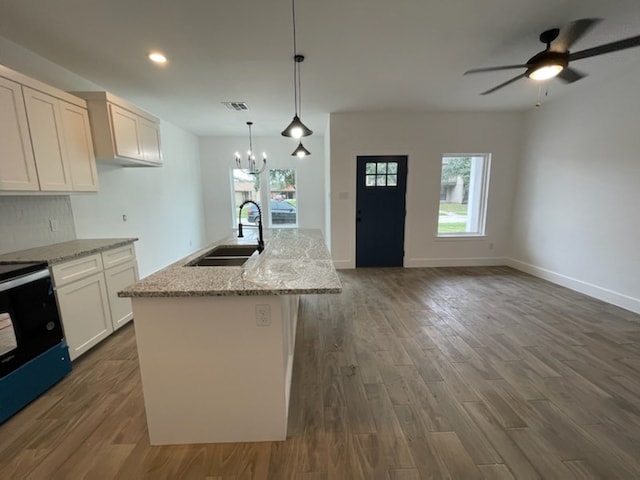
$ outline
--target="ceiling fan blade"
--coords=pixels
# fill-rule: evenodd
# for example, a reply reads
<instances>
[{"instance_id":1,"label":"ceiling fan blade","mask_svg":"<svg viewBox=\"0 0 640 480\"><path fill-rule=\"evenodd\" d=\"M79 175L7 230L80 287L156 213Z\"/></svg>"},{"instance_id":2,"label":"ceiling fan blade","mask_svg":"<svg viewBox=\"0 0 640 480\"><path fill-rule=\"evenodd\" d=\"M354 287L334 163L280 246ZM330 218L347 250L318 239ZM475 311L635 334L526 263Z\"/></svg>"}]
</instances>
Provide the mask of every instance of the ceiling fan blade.
<instances>
[{"instance_id":1,"label":"ceiling fan blade","mask_svg":"<svg viewBox=\"0 0 640 480\"><path fill-rule=\"evenodd\" d=\"M486 95L495 92L495 91L504 87L520 79L525 77L525 74L523 73L493 88L482 93L480 94L482 95Z\"/></svg>"},{"instance_id":2,"label":"ceiling fan blade","mask_svg":"<svg viewBox=\"0 0 640 480\"><path fill-rule=\"evenodd\" d=\"M598 18L588 18L574 21L563 27L559 35L551 46L550 50L556 52L567 52L576 41L582 37L585 33L602 20Z\"/></svg>"},{"instance_id":3,"label":"ceiling fan blade","mask_svg":"<svg viewBox=\"0 0 640 480\"><path fill-rule=\"evenodd\" d=\"M600 55L630 48L640 46L640 34L639 36L631 37L595 47L570 54L569 61L572 61Z\"/></svg>"},{"instance_id":4,"label":"ceiling fan blade","mask_svg":"<svg viewBox=\"0 0 640 480\"><path fill-rule=\"evenodd\" d=\"M525 64L519 65L508 65L504 66L492 67L482 68L469 70L464 73L464 75L477 73L497 71L513 69L522 68L526 68L529 66Z\"/></svg>"},{"instance_id":5,"label":"ceiling fan blade","mask_svg":"<svg viewBox=\"0 0 640 480\"><path fill-rule=\"evenodd\" d=\"M572 83L581 79L587 75L567 66L556 76L567 83Z\"/></svg>"}]
</instances>

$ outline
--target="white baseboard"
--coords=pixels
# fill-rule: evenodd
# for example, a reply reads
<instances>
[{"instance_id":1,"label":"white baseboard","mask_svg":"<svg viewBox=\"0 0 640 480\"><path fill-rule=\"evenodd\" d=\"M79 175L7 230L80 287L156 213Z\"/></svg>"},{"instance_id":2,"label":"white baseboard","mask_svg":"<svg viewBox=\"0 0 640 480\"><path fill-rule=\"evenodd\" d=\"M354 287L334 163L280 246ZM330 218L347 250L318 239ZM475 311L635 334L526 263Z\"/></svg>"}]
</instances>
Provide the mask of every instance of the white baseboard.
<instances>
[{"instance_id":1,"label":"white baseboard","mask_svg":"<svg viewBox=\"0 0 640 480\"><path fill-rule=\"evenodd\" d=\"M482 266L499 266L506 265L506 259L502 257L467 257L465 258L413 258L405 259L404 264L404 268L417 268L440 267L459 267ZM333 262L336 269L352 269L356 268L353 260L334 260Z\"/></svg>"},{"instance_id":2,"label":"white baseboard","mask_svg":"<svg viewBox=\"0 0 640 480\"><path fill-rule=\"evenodd\" d=\"M404 260L404 266L408 268L442 267L460 267L483 266L497 266L506 265L506 259L502 257L467 257L461 258L456 257L452 258L409 258Z\"/></svg>"},{"instance_id":3,"label":"white baseboard","mask_svg":"<svg viewBox=\"0 0 640 480\"><path fill-rule=\"evenodd\" d=\"M505 264L511 267L551 282L579 292L636 313L640 314L640 299L619 293L578 279L554 272L550 270L533 265L511 258L506 258Z\"/></svg>"},{"instance_id":4,"label":"white baseboard","mask_svg":"<svg viewBox=\"0 0 640 480\"><path fill-rule=\"evenodd\" d=\"M354 261L350 260L335 260L333 261L335 269L354 269L355 265Z\"/></svg>"}]
</instances>

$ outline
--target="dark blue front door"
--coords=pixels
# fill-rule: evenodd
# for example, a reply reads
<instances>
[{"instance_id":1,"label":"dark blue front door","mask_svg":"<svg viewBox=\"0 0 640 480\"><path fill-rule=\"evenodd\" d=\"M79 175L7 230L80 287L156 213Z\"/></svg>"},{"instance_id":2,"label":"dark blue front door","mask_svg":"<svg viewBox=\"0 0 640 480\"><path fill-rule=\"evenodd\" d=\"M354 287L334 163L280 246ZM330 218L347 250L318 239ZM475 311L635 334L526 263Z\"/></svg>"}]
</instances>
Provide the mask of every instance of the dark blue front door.
<instances>
[{"instance_id":1,"label":"dark blue front door","mask_svg":"<svg viewBox=\"0 0 640 480\"><path fill-rule=\"evenodd\" d=\"M403 266L404 246L405 202L407 167L407 156L357 156L356 240L356 267Z\"/></svg>"}]
</instances>

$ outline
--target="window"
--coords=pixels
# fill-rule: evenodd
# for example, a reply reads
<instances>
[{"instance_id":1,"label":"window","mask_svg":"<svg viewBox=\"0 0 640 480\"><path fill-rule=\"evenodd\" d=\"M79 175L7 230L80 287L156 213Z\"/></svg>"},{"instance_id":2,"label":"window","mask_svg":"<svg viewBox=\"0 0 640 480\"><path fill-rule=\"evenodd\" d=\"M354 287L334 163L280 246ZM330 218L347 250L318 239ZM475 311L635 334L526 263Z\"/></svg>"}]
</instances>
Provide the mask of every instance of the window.
<instances>
[{"instance_id":1,"label":"window","mask_svg":"<svg viewBox=\"0 0 640 480\"><path fill-rule=\"evenodd\" d=\"M248 174L239 169L232 169L231 173L233 220L235 229L240 221L238 217L240 205L247 200L251 200L260 205L264 226L277 227L298 226L296 173L295 169L280 168L267 170L259 175ZM259 216L257 207L250 204L243 208L241 223L249 225L257 225ZM261 189L261 185L265 185L268 178L268 188ZM268 207L264 206L268 203Z\"/></svg>"},{"instance_id":2,"label":"window","mask_svg":"<svg viewBox=\"0 0 640 480\"><path fill-rule=\"evenodd\" d=\"M252 200L260 204L260 176L253 175L245 173L240 169L232 169L232 176L233 201L232 202L234 227L237 227L239 220L238 215L240 205L247 200ZM243 208L242 217L243 223L255 223L248 221L247 216L251 215L252 210L249 205ZM257 216L257 208L256 213Z\"/></svg>"},{"instance_id":3,"label":"window","mask_svg":"<svg viewBox=\"0 0 640 480\"><path fill-rule=\"evenodd\" d=\"M269 213L272 226L294 226L298 224L297 209L296 170L295 169L269 169Z\"/></svg>"},{"instance_id":4,"label":"window","mask_svg":"<svg viewBox=\"0 0 640 480\"><path fill-rule=\"evenodd\" d=\"M438 236L461 236L484 235L485 231L486 209L486 204L489 182L490 154L468 154L466 155L445 155L442 159L441 184L438 223Z\"/></svg>"},{"instance_id":5,"label":"window","mask_svg":"<svg viewBox=\"0 0 640 480\"><path fill-rule=\"evenodd\" d=\"M367 162L365 166L365 183L366 187L397 187L397 174L398 166L397 162L390 162L382 161L380 162Z\"/></svg>"}]
</instances>

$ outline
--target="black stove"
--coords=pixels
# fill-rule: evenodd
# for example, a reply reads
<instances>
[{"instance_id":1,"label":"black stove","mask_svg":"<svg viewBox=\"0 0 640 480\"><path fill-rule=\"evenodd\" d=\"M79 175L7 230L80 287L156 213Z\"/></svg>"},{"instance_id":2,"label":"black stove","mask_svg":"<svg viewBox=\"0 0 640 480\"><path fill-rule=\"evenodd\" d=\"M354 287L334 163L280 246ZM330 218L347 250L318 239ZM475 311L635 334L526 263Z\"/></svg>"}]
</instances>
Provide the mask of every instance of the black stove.
<instances>
[{"instance_id":1,"label":"black stove","mask_svg":"<svg viewBox=\"0 0 640 480\"><path fill-rule=\"evenodd\" d=\"M23 275L37 271L47 269L47 263L17 263L13 264L0 264L0 282L22 276Z\"/></svg>"}]
</instances>

